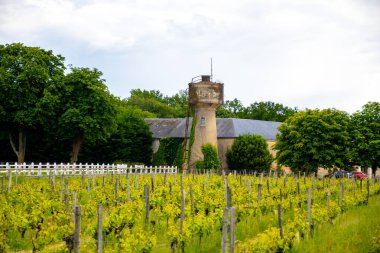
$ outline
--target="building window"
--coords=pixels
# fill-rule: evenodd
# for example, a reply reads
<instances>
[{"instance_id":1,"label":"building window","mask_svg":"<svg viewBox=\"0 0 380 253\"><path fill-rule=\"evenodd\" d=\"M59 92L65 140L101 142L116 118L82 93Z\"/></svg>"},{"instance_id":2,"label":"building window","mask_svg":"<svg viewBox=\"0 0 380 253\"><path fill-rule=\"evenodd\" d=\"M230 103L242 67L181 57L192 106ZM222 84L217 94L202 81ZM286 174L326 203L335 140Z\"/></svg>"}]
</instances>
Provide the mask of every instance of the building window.
<instances>
[{"instance_id":1,"label":"building window","mask_svg":"<svg viewBox=\"0 0 380 253\"><path fill-rule=\"evenodd\" d=\"M201 117L200 125L201 127L205 127L205 117Z\"/></svg>"}]
</instances>

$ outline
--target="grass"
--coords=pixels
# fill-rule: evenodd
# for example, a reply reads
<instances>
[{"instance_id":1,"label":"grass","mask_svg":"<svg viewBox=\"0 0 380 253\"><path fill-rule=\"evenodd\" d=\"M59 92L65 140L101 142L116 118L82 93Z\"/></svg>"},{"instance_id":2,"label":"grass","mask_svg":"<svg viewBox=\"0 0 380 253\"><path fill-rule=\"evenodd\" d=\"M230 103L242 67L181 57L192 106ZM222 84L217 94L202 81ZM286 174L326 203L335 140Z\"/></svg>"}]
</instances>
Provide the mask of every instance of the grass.
<instances>
[{"instance_id":1,"label":"grass","mask_svg":"<svg viewBox=\"0 0 380 253\"><path fill-rule=\"evenodd\" d=\"M320 225L315 228L313 236L302 241L293 247L290 252L319 252L350 253L367 252L380 252L380 221L379 217L380 205L380 195L377 195L370 198L369 205L367 206L360 206L342 214L330 223Z\"/></svg>"}]
</instances>

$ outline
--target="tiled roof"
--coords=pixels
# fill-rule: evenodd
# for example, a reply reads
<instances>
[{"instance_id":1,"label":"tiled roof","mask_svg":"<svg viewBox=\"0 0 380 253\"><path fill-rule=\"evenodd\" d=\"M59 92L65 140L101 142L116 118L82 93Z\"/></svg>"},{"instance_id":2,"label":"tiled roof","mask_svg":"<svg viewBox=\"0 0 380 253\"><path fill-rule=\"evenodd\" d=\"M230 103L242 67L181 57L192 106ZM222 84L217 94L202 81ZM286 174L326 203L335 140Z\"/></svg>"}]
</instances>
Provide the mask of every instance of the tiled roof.
<instances>
[{"instance_id":1,"label":"tiled roof","mask_svg":"<svg viewBox=\"0 0 380 253\"><path fill-rule=\"evenodd\" d=\"M264 139L269 140L274 140L277 134L279 133L277 129L281 122L266 121L258 120L245 119L225 118L217 118L217 138L236 138L241 135L246 134L256 134L261 135ZM170 137L179 138L183 138L185 135L186 122L186 118L154 118L149 119L144 119L150 126L154 138L166 138ZM192 120L193 119L189 118L188 129L188 137L189 135Z\"/></svg>"}]
</instances>

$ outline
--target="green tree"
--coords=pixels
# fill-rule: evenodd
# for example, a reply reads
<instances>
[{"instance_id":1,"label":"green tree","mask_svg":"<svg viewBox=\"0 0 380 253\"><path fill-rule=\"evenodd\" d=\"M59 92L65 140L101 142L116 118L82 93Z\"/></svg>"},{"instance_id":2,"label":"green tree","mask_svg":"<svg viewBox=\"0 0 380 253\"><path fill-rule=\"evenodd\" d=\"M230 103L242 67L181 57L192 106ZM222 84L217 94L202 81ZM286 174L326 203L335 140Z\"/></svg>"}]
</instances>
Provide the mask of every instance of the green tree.
<instances>
[{"instance_id":1,"label":"green tree","mask_svg":"<svg viewBox=\"0 0 380 253\"><path fill-rule=\"evenodd\" d=\"M295 113L297 109L293 109L278 103L268 101L266 102L256 102L252 104L248 107L244 107L240 100L235 99L226 101L225 104L219 107L216 112L217 117L222 118L239 118L261 120L282 122Z\"/></svg>"},{"instance_id":2,"label":"green tree","mask_svg":"<svg viewBox=\"0 0 380 253\"><path fill-rule=\"evenodd\" d=\"M118 111L117 122L117 127L110 136L106 140L95 143L89 143L85 144L81 156L80 161L85 162L97 162L112 163L116 162L131 163L137 163L150 164L152 157L152 134L149 127L145 122L142 117L133 110L125 110L121 111Z\"/></svg>"},{"instance_id":3,"label":"green tree","mask_svg":"<svg viewBox=\"0 0 380 253\"><path fill-rule=\"evenodd\" d=\"M54 55L52 51L48 51L37 47L28 47L18 43L12 44L0 45L0 119L2 131L8 133L10 143L19 163L23 163L25 159L27 134L31 131L50 125L51 120L54 116L59 101L59 97L55 92L61 84L64 73L64 57L58 55ZM17 140L18 145L16 147L15 140Z\"/></svg>"},{"instance_id":4,"label":"green tree","mask_svg":"<svg viewBox=\"0 0 380 253\"><path fill-rule=\"evenodd\" d=\"M131 96L128 98L126 100L127 105L134 106L140 108L141 110L150 112L160 118L166 118L185 117L184 111L185 110L178 106L176 103L174 107L173 104L177 100L174 98L169 101L168 97L164 97L159 91L153 90L149 91L143 90L142 92L139 88L131 91Z\"/></svg>"},{"instance_id":5,"label":"green tree","mask_svg":"<svg viewBox=\"0 0 380 253\"><path fill-rule=\"evenodd\" d=\"M107 139L112 133L116 125L116 107L114 99L110 94L102 78L102 72L96 69L82 68L78 68L72 67L70 73L66 75L64 80L65 86L65 90L62 98L63 102L63 111L59 120L59 131L60 135L72 140L72 149L71 162L77 162L79 153L82 145L85 140L88 142L93 143Z\"/></svg>"},{"instance_id":6,"label":"green tree","mask_svg":"<svg viewBox=\"0 0 380 253\"><path fill-rule=\"evenodd\" d=\"M251 170L264 171L269 170L272 162L273 158L268 148L268 145L266 141L263 137L259 135L246 134L238 137L227 151L226 156L229 169L234 170L242 170L246 169Z\"/></svg>"},{"instance_id":7,"label":"green tree","mask_svg":"<svg viewBox=\"0 0 380 253\"><path fill-rule=\"evenodd\" d=\"M278 103L268 101L266 102L256 102L250 105L247 109L247 114L250 119L253 119L269 121L283 122L284 121L289 117L293 115L297 110L298 109L293 109L291 108Z\"/></svg>"},{"instance_id":8,"label":"green tree","mask_svg":"<svg viewBox=\"0 0 380 253\"><path fill-rule=\"evenodd\" d=\"M188 98L187 91L185 90L180 90L180 91L172 96L166 96L164 99L165 103L169 106L175 108L176 112L177 112L176 117L185 117L187 116L189 107L188 106Z\"/></svg>"},{"instance_id":9,"label":"green tree","mask_svg":"<svg viewBox=\"0 0 380 253\"><path fill-rule=\"evenodd\" d=\"M377 167L379 167L380 155L380 103L376 102L369 102L363 106L361 111L358 111L352 115L352 125L355 130L353 146L354 153L354 157L356 164L365 167L371 167L374 174L376 171Z\"/></svg>"},{"instance_id":10,"label":"green tree","mask_svg":"<svg viewBox=\"0 0 380 253\"><path fill-rule=\"evenodd\" d=\"M317 171L318 167L331 168L335 167L342 168L349 165L350 155L349 145L350 141L350 133L349 129L350 119L347 113L333 109L317 110L309 110L296 113L285 121L279 128L280 133L277 137L277 142L274 147L277 151L277 160L280 165L285 165L291 167L293 171L304 171L308 172Z\"/></svg>"}]
</instances>

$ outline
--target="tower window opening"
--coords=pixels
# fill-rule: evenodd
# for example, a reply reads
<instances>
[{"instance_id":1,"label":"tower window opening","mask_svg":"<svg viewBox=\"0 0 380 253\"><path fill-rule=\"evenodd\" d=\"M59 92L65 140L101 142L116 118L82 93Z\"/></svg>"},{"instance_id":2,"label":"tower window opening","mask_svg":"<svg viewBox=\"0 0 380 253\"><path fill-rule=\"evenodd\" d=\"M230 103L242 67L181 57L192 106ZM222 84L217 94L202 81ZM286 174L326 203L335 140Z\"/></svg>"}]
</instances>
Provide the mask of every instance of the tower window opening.
<instances>
[{"instance_id":1,"label":"tower window opening","mask_svg":"<svg viewBox=\"0 0 380 253\"><path fill-rule=\"evenodd\" d=\"M201 127L205 127L205 117L201 117L200 125Z\"/></svg>"}]
</instances>

